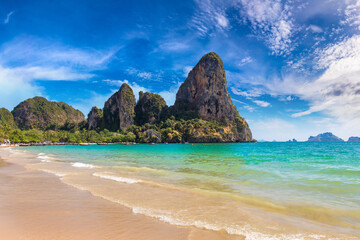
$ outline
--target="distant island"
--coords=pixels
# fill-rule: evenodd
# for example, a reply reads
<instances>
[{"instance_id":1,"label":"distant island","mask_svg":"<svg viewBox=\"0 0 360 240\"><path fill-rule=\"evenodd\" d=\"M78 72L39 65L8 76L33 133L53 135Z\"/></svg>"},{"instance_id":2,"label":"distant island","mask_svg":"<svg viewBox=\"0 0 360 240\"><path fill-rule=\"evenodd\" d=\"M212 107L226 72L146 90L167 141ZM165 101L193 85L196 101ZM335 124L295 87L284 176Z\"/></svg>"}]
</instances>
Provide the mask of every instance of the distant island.
<instances>
[{"instance_id":1,"label":"distant island","mask_svg":"<svg viewBox=\"0 0 360 240\"><path fill-rule=\"evenodd\" d=\"M63 102L53 102L41 97L36 97L26 100L15 107L12 112L4 108L0 108L0 140L8 139L14 143L56 142L77 143L105 143L128 142L151 143L212 142L254 142L251 131L245 119L240 116L230 97L227 87L227 83L222 61L216 53L212 52L203 56L194 68L189 73L187 78L177 92L175 104L169 107L160 95L148 92L140 92L137 103L132 89L125 83L105 102L103 110L93 106L86 120L82 112Z\"/></svg>"},{"instance_id":2,"label":"distant island","mask_svg":"<svg viewBox=\"0 0 360 240\"><path fill-rule=\"evenodd\" d=\"M349 137L348 142L360 142L360 137L356 137L352 136L353 137Z\"/></svg>"},{"instance_id":3,"label":"distant island","mask_svg":"<svg viewBox=\"0 0 360 240\"><path fill-rule=\"evenodd\" d=\"M344 140L340 138L329 132L325 132L327 133L318 134L318 135L314 137L315 136L310 136L307 141L308 142L344 142Z\"/></svg>"}]
</instances>

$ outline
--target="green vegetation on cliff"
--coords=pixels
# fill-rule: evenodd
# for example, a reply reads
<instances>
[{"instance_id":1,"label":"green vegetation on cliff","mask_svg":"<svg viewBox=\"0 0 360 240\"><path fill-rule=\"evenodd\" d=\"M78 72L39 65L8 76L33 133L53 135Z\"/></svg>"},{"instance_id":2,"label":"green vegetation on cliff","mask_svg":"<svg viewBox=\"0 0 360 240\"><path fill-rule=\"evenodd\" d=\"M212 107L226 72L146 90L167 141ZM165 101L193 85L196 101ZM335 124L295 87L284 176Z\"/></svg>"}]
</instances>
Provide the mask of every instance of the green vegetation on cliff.
<instances>
[{"instance_id":1,"label":"green vegetation on cliff","mask_svg":"<svg viewBox=\"0 0 360 240\"><path fill-rule=\"evenodd\" d=\"M135 110L135 121L136 125L143 125L147 123L151 124L159 122L161 115L162 112L167 106L165 101L160 95L148 92L144 93L142 92L143 91L139 92L139 99L136 105Z\"/></svg>"},{"instance_id":2,"label":"green vegetation on cliff","mask_svg":"<svg viewBox=\"0 0 360 240\"><path fill-rule=\"evenodd\" d=\"M15 121L18 127L25 130L30 129L38 129L45 130L49 128L53 128L53 129L61 127L65 125L73 124L77 124L85 120L84 115L80 111L75 109L67 104L62 102L55 102L49 101L42 97L33 97L35 98L28 99L16 106L12 112Z\"/></svg>"},{"instance_id":3,"label":"green vegetation on cliff","mask_svg":"<svg viewBox=\"0 0 360 240\"><path fill-rule=\"evenodd\" d=\"M15 124L14 118L11 112L9 111L5 108L0 108L0 125L4 126L7 125L12 128L15 128L16 126L16 122Z\"/></svg>"},{"instance_id":4,"label":"green vegetation on cliff","mask_svg":"<svg viewBox=\"0 0 360 240\"><path fill-rule=\"evenodd\" d=\"M88 116L87 122L83 121L84 117L81 112L64 103L51 102L41 97L29 99L19 104L12 112L15 122L20 129L16 129L16 124L10 125L12 114L0 110L0 138L9 138L13 142L42 142L46 141L78 143L87 142L128 142L153 143L168 142L172 143L189 142L246 142L253 141L251 131L245 119L241 117L232 101L227 89L225 72L221 58L215 53L211 52L203 56L196 66L192 69L184 83L180 87L176 95L176 100L174 106L168 107L164 99L159 94L139 92L139 99L137 103L133 91L129 85L125 83L105 102L103 110L93 106Z\"/></svg>"},{"instance_id":5,"label":"green vegetation on cliff","mask_svg":"<svg viewBox=\"0 0 360 240\"><path fill-rule=\"evenodd\" d=\"M70 128L63 130L59 129L55 130L45 130L33 129L27 130L13 129L8 126L0 126L0 141L3 139L10 139L10 141L16 143L53 142L83 143L87 142L100 143L104 142L108 143L125 142L152 143L166 142L170 143L193 142L232 142L234 137L230 128L222 124L212 120L205 120L197 118L189 120L177 120L173 116L156 124L151 124L147 123L140 126L134 125L130 126L127 130L123 129L116 132L111 132L107 129L101 130L88 130L86 125L74 125Z\"/></svg>"}]
</instances>

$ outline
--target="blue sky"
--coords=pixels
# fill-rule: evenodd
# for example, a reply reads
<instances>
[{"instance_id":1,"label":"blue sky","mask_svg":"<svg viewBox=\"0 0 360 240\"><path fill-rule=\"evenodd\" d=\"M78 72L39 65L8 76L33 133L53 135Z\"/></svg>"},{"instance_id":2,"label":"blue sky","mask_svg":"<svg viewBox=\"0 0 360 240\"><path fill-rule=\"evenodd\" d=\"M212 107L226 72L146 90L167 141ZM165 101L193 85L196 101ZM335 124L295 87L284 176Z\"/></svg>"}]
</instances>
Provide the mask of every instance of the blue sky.
<instances>
[{"instance_id":1,"label":"blue sky","mask_svg":"<svg viewBox=\"0 0 360 240\"><path fill-rule=\"evenodd\" d=\"M136 96L139 90L160 93L170 106L174 103L176 91L191 69L204 54L211 51L218 53L223 60L228 80L228 88L234 103L241 115L247 119L256 139L275 140L286 140L294 138L304 140L321 132L330 131L344 139L360 133L360 0L320 0L302 1L258 0L146 1L82 1L78 0L50 1L39 0L25 1L0 1L0 106L12 110L20 101L39 95L52 100L67 102L87 114L92 106L103 107L105 100L125 82L132 86Z\"/></svg>"}]
</instances>

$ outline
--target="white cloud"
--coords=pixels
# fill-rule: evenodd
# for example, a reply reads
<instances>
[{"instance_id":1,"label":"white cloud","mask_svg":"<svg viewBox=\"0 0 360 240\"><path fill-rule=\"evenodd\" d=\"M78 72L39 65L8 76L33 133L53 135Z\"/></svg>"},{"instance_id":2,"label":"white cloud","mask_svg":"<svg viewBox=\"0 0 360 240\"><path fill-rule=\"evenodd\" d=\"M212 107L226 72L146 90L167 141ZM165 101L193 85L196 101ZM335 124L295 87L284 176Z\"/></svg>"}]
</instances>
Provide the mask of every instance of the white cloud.
<instances>
[{"instance_id":1,"label":"white cloud","mask_svg":"<svg viewBox=\"0 0 360 240\"><path fill-rule=\"evenodd\" d=\"M347 0L346 3L346 7L344 11L345 20L342 22L343 25L347 25L359 27L360 25L360 1L358 0Z\"/></svg>"},{"instance_id":2,"label":"white cloud","mask_svg":"<svg viewBox=\"0 0 360 240\"><path fill-rule=\"evenodd\" d=\"M60 67L65 66L75 68L79 71L84 70L85 71L91 69L91 70L104 68L118 50L118 48L104 51L100 51L93 49L85 49L69 47L56 42L42 40L42 39L27 36L18 38L10 42L3 44L1 47L0 63L8 65L13 64L19 65L18 64L30 66L41 66L50 67L48 66Z\"/></svg>"},{"instance_id":3,"label":"white cloud","mask_svg":"<svg viewBox=\"0 0 360 240\"><path fill-rule=\"evenodd\" d=\"M227 30L230 27L228 18L226 16L225 11L228 4L224 2L220 2L209 0L195 0L197 6L196 11L189 24L189 27L196 30L200 36L204 36L211 33L211 32L216 30L221 31Z\"/></svg>"},{"instance_id":4,"label":"white cloud","mask_svg":"<svg viewBox=\"0 0 360 240\"><path fill-rule=\"evenodd\" d=\"M135 82L130 82L127 80L116 80L106 79L102 81L105 82L109 84L110 85L114 86L121 87L121 85L125 83L129 85L132 89L134 93L136 99L138 99L139 93L141 91L145 92L149 92L151 90L139 85Z\"/></svg>"},{"instance_id":5,"label":"white cloud","mask_svg":"<svg viewBox=\"0 0 360 240\"><path fill-rule=\"evenodd\" d=\"M262 107L266 107L270 106L270 103L265 101L257 100L253 100L253 102L257 104L257 105Z\"/></svg>"},{"instance_id":6,"label":"white cloud","mask_svg":"<svg viewBox=\"0 0 360 240\"><path fill-rule=\"evenodd\" d=\"M148 72L140 72L136 75L140 78L145 79L150 79L152 77L152 73Z\"/></svg>"},{"instance_id":7,"label":"white cloud","mask_svg":"<svg viewBox=\"0 0 360 240\"><path fill-rule=\"evenodd\" d=\"M166 102L168 106L170 106L174 104L176 98L176 94L178 90L182 83L180 82L178 82L172 86L169 90L158 92L158 94L162 96Z\"/></svg>"},{"instance_id":8,"label":"white cloud","mask_svg":"<svg viewBox=\"0 0 360 240\"><path fill-rule=\"evenodd\" d=\"M243 104L247 104L244 102L240 101L236 99L233 99L232 97L232 101L235 102Z\"/></svg>"},{"instance_id":9,"label":"white cloud","mask_svg":"<svg viewBox=\"0 0 360 240\"><path fill-rule=\"evenodd\" d=\"M287 96L280 96L279 99L281 101L291 101L295 100L295 98L289 95L290 96L285 97Z\"/></svg>"},{"instance_id":10,"label":"white cloud","mask_svg":"<svg viewBox=\"0 0 360 240\"><path fill-rule=\"evenodd\" d=\"M187 77L190 72L193 68L193 66L185 66L183 69L183 76L186 77Z\"/></svg>"},{"instance_id":11,"label":"white cloud","mask_svg":"<svg viewBox=\"0 0 360 240\"><path fill-rule=\"evenodd\" d=\"M164 41L160 42L159 47L162 50L169 52L177 52L186 50L190 48L190 46L189 44L185 42L181 42L174 40L166 40L168 41Z\"/></svg>"},{"instance_id":12,"label":"white cloud","mask_svg":"<svg viewBox=\"0 0 360 240\"><path fill-rule=\"evenodd\" d=\"M8 13L4 21L4 24L8 24L10 20L10 18L14 13L14 11L12 11Z\"/></svg>"},{"instance_id":13,"label":"white cloud","mask_svg":"<svg viewBox=\"0 0 360 240\"><path fill-rule=\"evenodd\" d=\"M249 111L250 112L254 112L255 110L255 108L251 106L247 105L246 104L243 108Z\"/></svg>"},{"instance_id":14,"label":"white cloud","mask_svg":"<svg viewBox=\"0 0 360 240\"><path fill-rule=\"evenodd\" d=\"M35 80L62 80L71 81L89 79L95 75L90 72L93 70L104 68L109 60L116 51L106 51L104 52L92 50L86 50L73 48L31 37L22 37L2 45L0 49L0 101L3 106L11 109L25 99L33 97L37 95L44 96L43 89L36 84Z\"/></svg>"},{"instance_id":15,"label":"white cloud","mask_svg":"<svg viewBox=\"0 0 360 240\"><path fill-rule=\"evenodd\" d=\"M345 122L360 117L360 35L354 35L354 36L336 44L332 44L324 49L317 52L318 57L317 58L318 63L317 66L320 69L325 69L324 73L314 81L306 83L301 87L298 88L299 90L298 94L304 99L310 101L311 106L308 110L293 114L294 117L298 117L308 115L315 112L323 112L332 116L341 121Z\"/></svg>"},{"instance_id":16,"label":"white cloud","mask_svg":"<svg viewBox=\"0 0 360 240\"><path fill-rule=\"evenodd\" d=\"M253 30L257 37L264 39L273 54L277 55L288 54L294 47L294 43L291 39L296 29L292 15L290 6L281 2L280 0L239 0L241 4L240 12L243 17L244 21L250 22Z\"/></svg>"},{"instance_id":17,"label":"white cloud","mask_svg":"<svg viewBox=\"0 0 360 240\"><path fill-rule=\"evenodd\" d=\"M95 106L101 109L104 107L104 103L111 97L111 95L117 91L119 90L117 89L112 89L111 93L107 94L100 94L96 92L91 92L91 96L85 99L84 98L76 99L77 100L73 103L68 103L71 104L75 109L79 109L85 116L87 119L87 115L90 111L93 106Z\"/></svg>"},{"instance_id":18,"label":"white cloud","mask_svg":"<svg viewBox=\"0 0 360 240\"><path fill-rule=\"evenodd\" d=\"M228 27L229 23L228 19L223 15L219 14L215 17L219 25L224 28Z\"/></svg>"},{"instance_id":19,"label":"white cloud","mask_svg":"<svg viewBox=\"0 0 360 240\"><path fill-rule=\"evenodd\" d=\"M239 63L238 62L238 66L243 66L254 61L251 57L248 57L241 59Z\"/></svg>"},{"instance_id":20,"label":"white cloud","mask_svg":"<svg viewBox=\"0 0 360 240\"><path fill-rule=\"evenodd\" d=\"M235 88L236 87L231 87L231 91L235 94L241 96L243 96L249 99L254 97L258 97L264 94L264 93L261 89L257 88L253 88L247 91L243 91Z\"/></svg>"},{"instance_id":21,"label":"white cloud","mask_svg":"<svg viewBox=\"0 0 360 240\"><path fill-rule=\"evenodd\" d=\"M90 74L81 74L74 72L68 68L58 68L32 67L25 67L9 68L0 66L0 98L1 106L9 109L10 110L22 101L28 98L31 98L35 96L44 96L43 89L37 86L34 82L34 80L74 80L85 79L91 76Z\"/></svg>"},{"instance_id":22,"label":"white cloud","mask_svg":"<svg viewBox=\"0 0 360 240\"><path fill-rule=\"evenodd\" d=\"M42 89L35 85L31 84L28 77L25 75L20 76L15 72L10 69L5 69L0 66L0 99L1 107L4 107L11 111L17 104L24 100L38 95L42 95Z\"/></svg>"},{"instance_id":23,"label":"white cloud","mask_svg":"<svg viewBox=\"0 0 360 240\"><path fill-rule=\"evenodd\" d=\"M147 80L160 81L162 77L162 73L160 72L155 73L146 71L143 71L132 67L127 69L126 68L126 73L130 75L130 76L134 76L140 79L141 80Z\"/></svg>"},{"instance_id":24,"label":"white cloud","mask_svg":"<svg viewBox=\"0 0 360 240\"><path fill-rule=\"evenodd\" d=\"M319 33L323 32L323 29L320 27L315 25L311 25L307 28L310 30L315 33Z\"/></svg>"}]
</instances>

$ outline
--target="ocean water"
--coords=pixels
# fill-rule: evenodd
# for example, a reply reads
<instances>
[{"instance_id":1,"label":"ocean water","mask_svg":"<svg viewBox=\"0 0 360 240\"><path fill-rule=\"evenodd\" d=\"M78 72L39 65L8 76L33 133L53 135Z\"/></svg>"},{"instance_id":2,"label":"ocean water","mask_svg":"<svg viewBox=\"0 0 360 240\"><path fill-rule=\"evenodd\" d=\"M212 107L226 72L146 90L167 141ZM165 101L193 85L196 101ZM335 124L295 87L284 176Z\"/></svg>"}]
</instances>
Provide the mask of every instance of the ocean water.
<instances>
[{"instance_id":1,"label":"ocean water","mask_svg":"<svg viewBox=\"0 0 360 240\"><path fill-rule=\"evenodd\" d=\"M360 143L345 143L253 143L209 144L110 145L25 147L17 149L26 151L36 156L36 160L27 163L28 167L56 175L64 182L94 195L122 205L131 208L134 213L141 214L172 224L183 226L192 226L219 231L225 231L231 235L242 235L249 239L360 239Z\"/></svg>"}]
</instances>

